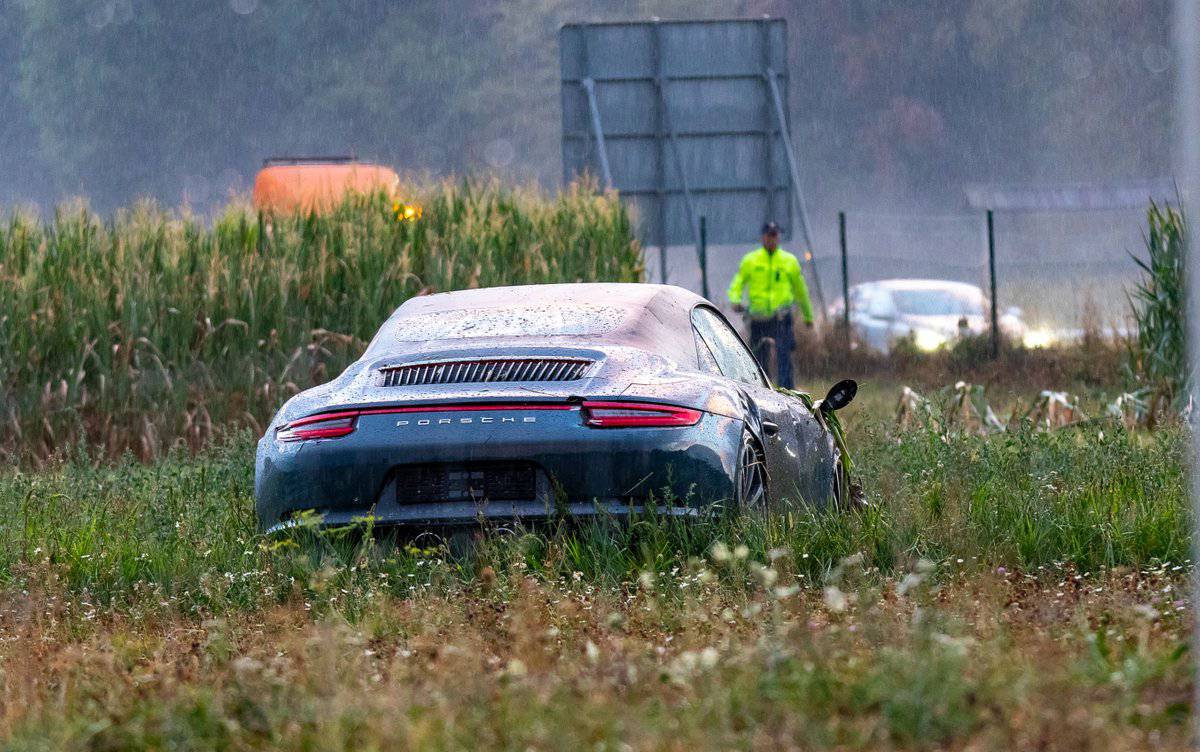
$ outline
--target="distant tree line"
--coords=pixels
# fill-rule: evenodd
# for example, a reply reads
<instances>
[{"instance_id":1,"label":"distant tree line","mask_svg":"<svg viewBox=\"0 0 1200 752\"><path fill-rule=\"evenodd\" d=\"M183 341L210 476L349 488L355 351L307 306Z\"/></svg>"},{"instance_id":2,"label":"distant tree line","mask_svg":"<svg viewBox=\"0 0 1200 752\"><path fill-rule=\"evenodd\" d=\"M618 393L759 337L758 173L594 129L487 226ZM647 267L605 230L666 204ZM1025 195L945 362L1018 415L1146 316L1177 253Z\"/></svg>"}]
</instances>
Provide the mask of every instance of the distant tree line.
<instances>
[{"instance_id":1,"label":"distant tree line","mask_svg":"<svg viewBox=\"0 0 1200 752\"><path fill-rule=\"evenodd\" d=\"M592 0L304 0L0 0L0 202L52 200L81 193L103 209L142 195L209 204L248 179L263 157L279 153L355 152L405 169L463 173L488 170L554 185L560 177L557 29L570 20L782 15L789 21L794 125L809 181L827 201L851 204L882 193L900 199L948 201L965 181L1090 180L1169 174L1172 67L1169 0L966 0L962 2L859 0Z\"/></svg>"}]
</instances>

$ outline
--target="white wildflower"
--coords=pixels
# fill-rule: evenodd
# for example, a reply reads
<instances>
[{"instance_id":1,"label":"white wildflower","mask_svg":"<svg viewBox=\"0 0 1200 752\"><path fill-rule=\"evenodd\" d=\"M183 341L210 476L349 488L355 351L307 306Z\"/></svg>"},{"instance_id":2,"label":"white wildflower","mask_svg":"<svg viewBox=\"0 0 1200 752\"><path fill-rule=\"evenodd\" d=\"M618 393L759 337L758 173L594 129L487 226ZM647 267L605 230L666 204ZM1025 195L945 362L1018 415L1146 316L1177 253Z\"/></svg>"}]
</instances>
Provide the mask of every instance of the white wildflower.
<instances>
[{"instance_id":1,"label":"white wildflower","mask_svg":"<svg viewBox=\"0 0 1200 752\"><path fill-rule=\"evenodd\" d=\"M759 578L764 588L769 589L774 585L778 578L778 573L773 568L767 567L757 567L754 572Z\"/></svg>"},{"instance_id":2,"label":"white wildflower","mask_svg":"<svg viewBox=\"0 0 1200 752\"><path fill-rule=\"evenodd\" d=\"M905 595L916 588L922 583L924 579L923 575L912 573L908 573L903 579L897 587L897 593L900 595Z\"/></svg>"},{"instance_id":3,"label":"white wildflower","mask_svg":"<svg viewBox=\"0 0 1200 752\"><path fill-rule=\"evenodd\" d=\"M523 661L518 658L513 658L508 663L504 670L504 674L510 677L517 678L525 676L527 673L527 668Z\"/></svg>"},{"instance_id":4,"label":"white wildflower","mask_svg":"<svg viewBox=\"0 0 1200 752\"><path fill-rule=\"evenodd\" d=\"M776 598L781 599L785 599L797 594L800 590L799 585L793 585L791 586L776 588L774 592Z\"/></svg>"},{"instance_id":5,"label":"white wildflower","mask_svg":"<svg viewBox=\"0 0 1200 752\"><path fill-rule=\"evenodd\" d=\"M848 604L848 600L845 594L836 586L828 586L824 588L824 600L827 608L831 611L837 613L845 611Z\"/></svg>"}]
</instances>

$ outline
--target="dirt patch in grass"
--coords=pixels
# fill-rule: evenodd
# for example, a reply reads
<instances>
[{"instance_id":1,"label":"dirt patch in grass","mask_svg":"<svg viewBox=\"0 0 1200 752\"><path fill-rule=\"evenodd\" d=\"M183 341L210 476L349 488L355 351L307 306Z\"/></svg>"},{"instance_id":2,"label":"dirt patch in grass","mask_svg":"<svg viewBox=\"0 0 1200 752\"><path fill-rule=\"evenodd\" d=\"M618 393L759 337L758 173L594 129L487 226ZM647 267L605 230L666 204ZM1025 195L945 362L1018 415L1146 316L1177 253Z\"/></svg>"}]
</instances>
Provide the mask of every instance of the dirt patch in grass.
<instances>
[{"instance_id":1,"label":"dirt patch in grass","mask_svg":"<svg viewBox=\"0 0 1200 752\"><path fill-rule=\"evenodd\" d=\"M85 628L55 619L56 598L39 594L12 601L0 614L0 671L4 672L3 733L11 745L85 749L192 748L341 749L345 748L684 749L1073 749L1186 748L1189 681L1184 614L1164 592L1183 587L1179 574L1163 571L1001 573L974 569L877 578L848 565L839 584L822 587L730 589L721 571L736 564L708 561L668 582L602 589L570 577L553 582L518 573L446 593L377 599L352 622L333 610L313 619L303 600L208 620L100 615Z\"/></svg>"}]
</instances>

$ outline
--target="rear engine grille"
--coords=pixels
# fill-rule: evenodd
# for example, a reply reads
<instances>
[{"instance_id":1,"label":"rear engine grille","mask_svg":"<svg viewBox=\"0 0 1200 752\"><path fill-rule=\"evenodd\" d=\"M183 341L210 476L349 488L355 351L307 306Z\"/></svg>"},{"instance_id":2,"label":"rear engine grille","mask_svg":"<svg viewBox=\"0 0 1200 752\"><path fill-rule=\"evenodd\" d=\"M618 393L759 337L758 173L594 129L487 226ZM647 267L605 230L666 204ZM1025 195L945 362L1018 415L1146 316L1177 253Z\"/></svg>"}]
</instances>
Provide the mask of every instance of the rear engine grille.
<instances>
[{"instance_id":1,"label":"rear engine grille","mask_svg":"<svg viewBox=\"0 0 1200 752\"><path fill-rule=\"evenodd\" d=\"M573 358L531 358L527 359L500 359L442 362L396 366L380 368L384 387L476 383L514 382L560 382L580 379L593 361Z\"/></svg>"},{"instance_id":2,"label":"rear engine grille","mask_svg":"<svg viewBox=\"0 0 1200 752\"><path fill-rule=\"evenodd\" d=\"M397 468L395 477L396 499L400 503L511 501L527 501L536 498L536 471L531 463L487 462L485 463L412 465Z\"/></svg>"}]
</instances>

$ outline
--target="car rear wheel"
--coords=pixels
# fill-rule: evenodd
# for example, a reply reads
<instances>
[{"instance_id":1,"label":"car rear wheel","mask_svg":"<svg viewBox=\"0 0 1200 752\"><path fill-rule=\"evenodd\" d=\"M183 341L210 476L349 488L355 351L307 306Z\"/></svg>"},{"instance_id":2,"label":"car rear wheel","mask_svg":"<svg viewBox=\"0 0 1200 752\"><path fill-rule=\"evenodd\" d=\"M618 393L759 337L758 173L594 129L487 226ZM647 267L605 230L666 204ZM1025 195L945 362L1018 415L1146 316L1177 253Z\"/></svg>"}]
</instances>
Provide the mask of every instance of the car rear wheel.
<instances>
[{"instance_id":1,"label":"car rear wheel","mask_svg":"<svg viewBox=\"0 0 1200 752\"><path fill-rule=\"evenodd\" d=\"M843 467L840 455L835 455L835 459L832 476L830 493L829 498L835 510L843 511L849 508L845 498L846 494L841 481L843 473Z\"/></svg>"},{"instance_id":2,"label":"car rear wheel","mask_svg":"<svg viewBox=\"0 0 1200 752\"><path fill-rule=\"evenodd\" d=\"M757 442L750 433L746 431L743 435L739 453L737 473L737 508L742 511L762 511L766 509L766 476L764 456Z\"/></svg>"},{"instance_id":3,"label":"car rear wheel","mask_svg":"<svg viewBox=\"0 0 1200 752\"><path fill-rule=\"evenodd\" d=\"M860 484L856 482L851 478L845 477L843 462L839 452L835 456L834 470L829 497L834 509L840 511L847 511L865 508L867 504Z\"/></svg>"}]
</instances>

